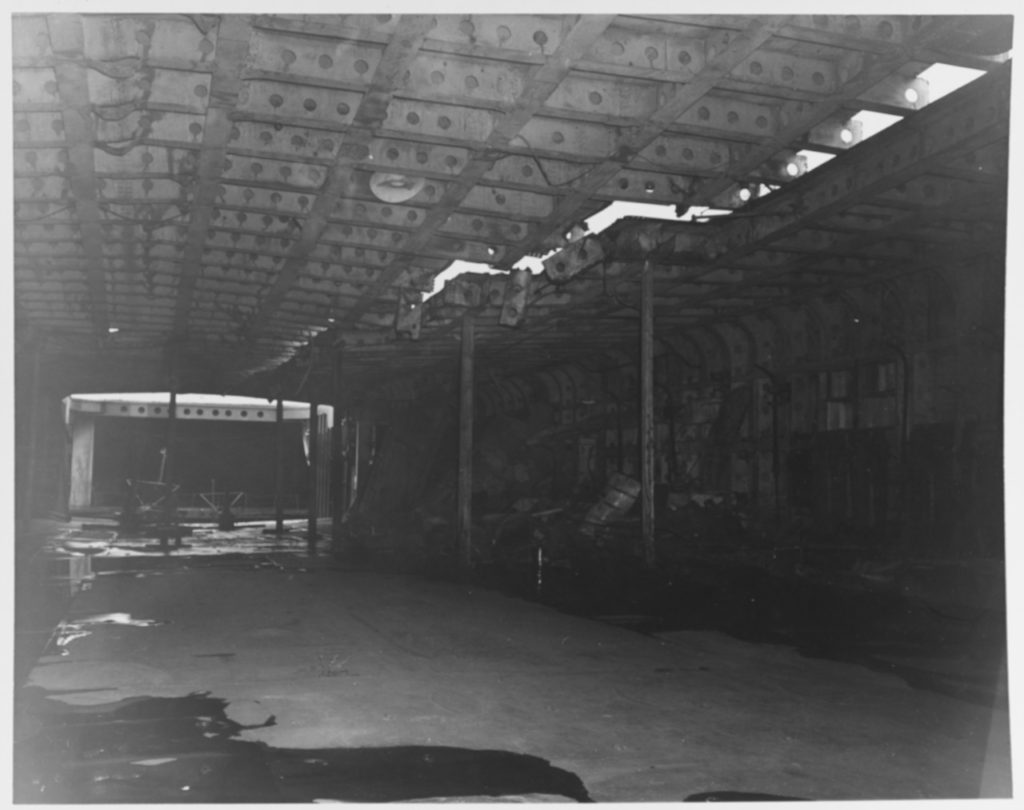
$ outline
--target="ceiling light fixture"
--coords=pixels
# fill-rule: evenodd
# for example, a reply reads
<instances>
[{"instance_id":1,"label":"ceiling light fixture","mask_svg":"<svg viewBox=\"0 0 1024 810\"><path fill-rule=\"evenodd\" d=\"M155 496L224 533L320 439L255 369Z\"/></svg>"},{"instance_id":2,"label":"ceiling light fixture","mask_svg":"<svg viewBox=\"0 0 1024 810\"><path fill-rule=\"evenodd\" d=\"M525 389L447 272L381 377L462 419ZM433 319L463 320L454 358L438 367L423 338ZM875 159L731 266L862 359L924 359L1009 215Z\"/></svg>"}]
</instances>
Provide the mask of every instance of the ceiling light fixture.
<instances>
[{"instance_id":1,"label":"ceiling light fixture","mask_svg":"<svg viewBox=\"0 0 1024 810\"><path fill-rule=\"evenodd\" d=\"M411 177L398 173L376 172L371 175L369 183L371 192L380 200L390 203L399 203L409 200L422 190L426 182L424 177Z\"/></svg>"},{"instance_id":2,"label":"ceiling light fixture","mask_svg":"<svg viewBox=\"0 0 1024 810\"><path fill-rule=\"evenodd\" d=\"M840 132L840 139L842 143L847 144L851 144L854 139L854 134L852 130L846 127L843 127Z\"/></svg>"},{"instance_id":3,"label":"ceiling light fixture","mask_svg":"<svg viewBox=\"0 0 1024 810\"><path fill-rule=\"evenodd\" d=\"M909 87L904 90L904 97L907 102L911 104L916 104L920 97L918 92L914 87Z\"/></svg>"},{"instance_id":4,"label":"ceiling light fixture","mask_svg":"<svg viewBox=\"0 0 1024 810\"><path fill-rule=\"evenodd\" d=\"M120 330L120 328L116 326L110 326L107 330L108 334L112 334L110 335L117 334Z\"/></svg>"}]
</instances>

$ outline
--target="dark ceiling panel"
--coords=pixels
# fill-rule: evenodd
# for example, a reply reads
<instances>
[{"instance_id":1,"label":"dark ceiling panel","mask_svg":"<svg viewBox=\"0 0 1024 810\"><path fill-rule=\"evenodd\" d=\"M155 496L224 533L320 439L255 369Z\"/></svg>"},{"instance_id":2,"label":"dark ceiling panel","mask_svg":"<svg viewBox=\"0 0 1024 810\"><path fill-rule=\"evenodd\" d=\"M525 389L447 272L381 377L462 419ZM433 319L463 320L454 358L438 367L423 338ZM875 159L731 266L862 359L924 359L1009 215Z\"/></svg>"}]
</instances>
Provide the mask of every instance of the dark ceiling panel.
<instances>
[{"instance_id":1,"label":"dark ceiling panel","mask_svg":"<svg viewBox=\"0 0 1024 810\"><path fill-rule=\"evenodd\" d=\"M968 250L998 251L1005 237L1007 151L1009 18L845 15L784 16L19 14L14 17L14 287L20 336L44 341L49 365L69 388L93 388L99 379L123 390L166 387L169 356L176 356L183 387L274 392L300 379L316 385L309 358L327 346L344 346L354 380L423 373L453 358L462 314L476 313L481 354L527 365L605 349L628 337L639 264L645 254L653 261L660 315L679 328L845 285L956 261ZM508 276L460 278L420 307L417 340L400 340L394 329L400 301L413 301L452 260L476 261L507 271L518 259L563 247L570 228L614 200L723 207L733 215L702 223L621 222L601 237L603 261L575 268L571 279L533 276L514 327L499 325ZM936 59L989 71L990 76L930 106L919 72ZM906 122L860 144L849 118L863 108L898 113ZM806 146L836 154L831 164L793 179L785 167Z\"/></svg>"}]
</instances>

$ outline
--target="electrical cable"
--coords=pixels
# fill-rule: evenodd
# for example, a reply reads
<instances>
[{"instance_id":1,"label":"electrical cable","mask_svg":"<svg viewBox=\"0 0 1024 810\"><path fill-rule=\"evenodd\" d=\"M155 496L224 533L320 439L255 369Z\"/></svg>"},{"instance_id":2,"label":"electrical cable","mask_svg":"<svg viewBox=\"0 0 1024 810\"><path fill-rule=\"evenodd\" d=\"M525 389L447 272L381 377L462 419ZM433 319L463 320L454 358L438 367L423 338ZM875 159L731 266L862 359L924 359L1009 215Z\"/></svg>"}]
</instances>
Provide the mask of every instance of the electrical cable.
<instances>
[{"instance_id":1,"label":"electrical cable","mask_svg":"<svg viewBox=\"0 0 1024 810\"><path fill-rule=\"evenodd\" d=\"M535 163L548 186L558 188L568 186L578 181L593 171L601 165L601 162L590 162L589 166L586 170L564 182L556 182L552 181L545 168L538 158L534 153L528 156ZM532 152L534 149L533 145L521 134L516 134L510 141L517 139L521 140ZM518 153L506 153L505 157L519 156Z\"/></svg>"},{"instance_id":2,"label":"electrical cable","mask_svg":"<svg viewBox=\"0 0 1024 810\"><path fill-rule=\"evenodd\" d=\"M67 205L47 213L35 218L29 219L15 219L15 224L30 223L38 222L58 213L69 210L74 206L71 205Z\"/></svg>"},{"instance_id":3,"label":"electrical cable","mask_svg":"<svg viewBox=\"0 0 1024 810\"><path fill-rule=\"evenodd\" d=\"M187 212L183 212L166 218L155 220L141 220L135 217L126 216L117 212L110 207L114 203L98 203L98 207L105 211L106 213L127 221L142 225L144 227L151 227L187 216Z\"/></svg>"},{"instance_id":4,"label":"electrical cable","mask_svg":"<svg viewBox=\"0 0 1024 810\"><path fill-rule=\"evenodd\" d=\"M149 126L143 127L143 132L126 141L120 141L116 143L124 143L124 146L115 146L111 143L94 141L93 146L108 154L117 157L122 157L126 155L140 144L149 135Z\"/></svg>"}]
</instances>

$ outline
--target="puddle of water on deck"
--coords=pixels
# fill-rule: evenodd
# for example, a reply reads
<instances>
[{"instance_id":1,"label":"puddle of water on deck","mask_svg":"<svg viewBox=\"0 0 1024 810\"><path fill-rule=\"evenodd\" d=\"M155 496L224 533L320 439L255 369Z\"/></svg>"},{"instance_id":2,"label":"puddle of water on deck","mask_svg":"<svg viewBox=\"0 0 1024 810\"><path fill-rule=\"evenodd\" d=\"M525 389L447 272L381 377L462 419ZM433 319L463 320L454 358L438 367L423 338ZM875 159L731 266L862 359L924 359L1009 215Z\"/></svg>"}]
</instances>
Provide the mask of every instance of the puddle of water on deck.
<instances>
[{"instance_id":1,"label":"puddle of water on deck","mask_svg":"<svg viewBox=\"0 0 1024 810\"><path fill-rule=\"evenodd\" d=\"M180 698L139 698L97 706L70 706L48 700L40 689L24 689L16 726L15 763L15 801L19 803L217 803L310 802L317 799L356 802L379 802L465 796L517 796L542 793L580 802L591 801L579 777L538 757L502 751L435 746L402 746L371 748L283 749L236 738L244 727L225 716L226 701L202 693Z\"/></svg>"}]
</instances>

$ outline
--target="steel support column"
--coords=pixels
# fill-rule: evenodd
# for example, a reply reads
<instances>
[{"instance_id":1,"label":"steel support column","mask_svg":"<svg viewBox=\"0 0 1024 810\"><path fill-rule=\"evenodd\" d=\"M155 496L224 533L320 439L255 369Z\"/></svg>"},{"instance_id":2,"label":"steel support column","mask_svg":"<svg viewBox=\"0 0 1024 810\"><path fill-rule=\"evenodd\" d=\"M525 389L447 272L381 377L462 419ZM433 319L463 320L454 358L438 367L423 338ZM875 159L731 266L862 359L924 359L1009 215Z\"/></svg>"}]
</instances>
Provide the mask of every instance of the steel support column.
<instances>
[{"instance_id":1,"label":"steel support column","mask_svg":"<svg viewBox=\"0 0 1024 810\"><path fill-rule=\"evenodd\" d=\"M275 425L276 435L275 482L275 532L282 535L285 531L284 522L284 455L285 438L283 406L283 398L279 396L276 401L276 421Z\"/></svg>"},{"instance_id":2,"label":"steel support column","mask_svg":"<svg viewBox=\"0 0 1024 810\"><path fill-rule=\"evenodd\" d=\"M332 550L336 552L340 551L343 540L342 521L345 510L346 470L342 422L343 404L342 406L343 350L336 346L333 350L332 365L332 394L333 420L331 430L330 487L330 505L332 520L331 528Z\"/></svg>"},{"instance_id":3,"label":"steel support column","mask_svg":"<svg viewBox=\"0 0 1024 810\"><path fill-rule=\"evenodd\" d=\"M164 454L164 466L161 479L171 487L175 486L172 477L174 473L177 418L176 413L178 380L176 373L172 373L170 390L167 427ZM167 503L171 506L167 517L176 523L177 517L177 497L173 494L168 496ZM182 533L175 531L175 548L180 548L182 544ZM168 539L165 535L161 535L160 544L165 550Z\"/></svg>"},{"instance_id":4,"label":"steel support column","mask_svg":"<svg viewBox=\"0 0 1024 810\"><path fill-rule=\"evenodd\" d=\"M161 480L168 483L173 483L177 420L176 408L177 402L177 384L172 380L169 396L168 413L165 435L164 458Z\"/></svg>"},{"instance_id":5,"label":"steel support column","mask_svg":"<svg viewBox=\"0 0 1024 810\"><path fill-rule=\"evenodd\" d=\"M473 428L474 420L473 408L474 374L474 323L471 315L467 314L463 317L461 339L459 384L460 388L457 500L457 530L460 565L467 570L472 564L472 509L471 505L472 487Z\"/></svg>"},{"instance_id":6,"label":"steel support column","mask_svg":"<svg viewBox=\"0 0 1024 810\"><path fill-rule=\"evenodd\" d=\"M308 509L307 544L309 555L315 555L317 540L318 495L319 429L318 406L316 399L311 397L309 405L308 468L308 493L309 500Z\"/></svg>"},{"instance_id":7,"label":"steel support column","mask_svg":"<svg viewBox=\"0 0 1024 810\"><path fill-rule=\"evenodd\" d=\"M641 272L640 367L641 462L642 507L642 533L643 557L646 565L651 566L655 565L655 525L654 502L655 472L654 371L654 352L653 269L649 260L645 259Z\"/></svg>"},{"instance_id":8,"label":"steel support column","mask_svg":"<svg viewBox=\"0 0 1024 810\"><path fill-rule=\"evenodd\" d=\"M354 507L359 493L360 443L361 445L361 432L360 423L358 419L355 419L354 428L351 475L348 497L348 502L349 508Z\"/></svg>"}]
</instances>

